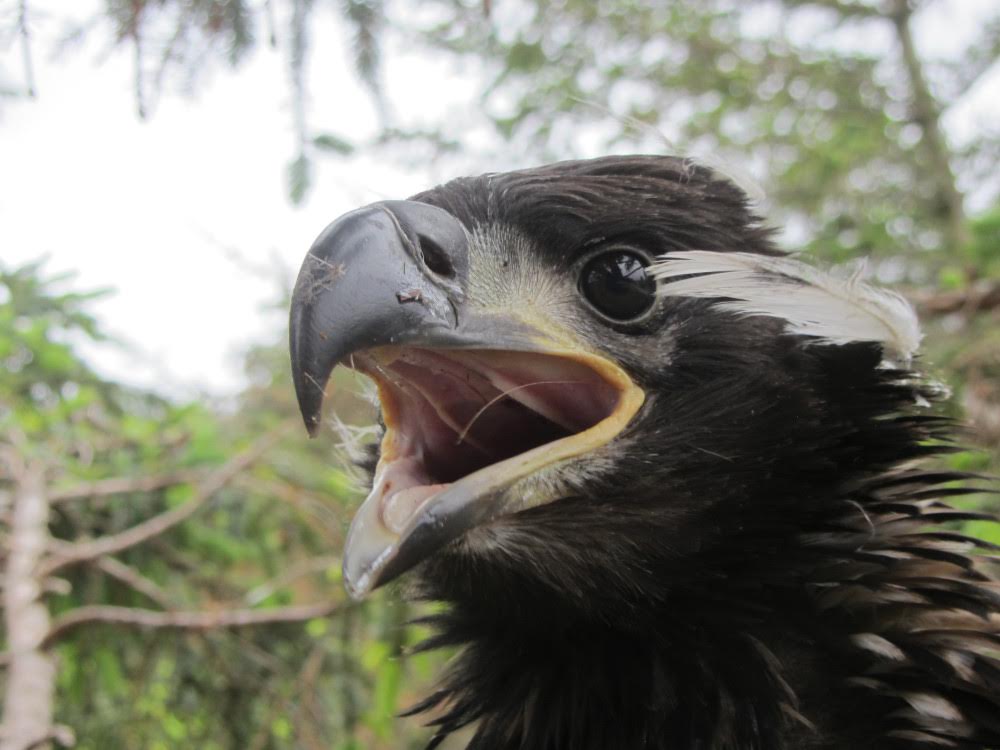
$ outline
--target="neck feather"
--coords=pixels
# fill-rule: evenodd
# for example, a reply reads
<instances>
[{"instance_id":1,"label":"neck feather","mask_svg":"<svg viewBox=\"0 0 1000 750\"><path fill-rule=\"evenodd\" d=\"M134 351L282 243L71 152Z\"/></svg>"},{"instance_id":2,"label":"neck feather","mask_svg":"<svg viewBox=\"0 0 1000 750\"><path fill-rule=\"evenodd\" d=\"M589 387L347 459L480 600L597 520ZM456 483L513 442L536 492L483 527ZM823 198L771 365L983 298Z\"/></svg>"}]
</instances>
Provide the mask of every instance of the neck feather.
<instances>
[{"instance_id":1,"label":"neck feather","mask_svg":"<svg viewBox=\"0 0 1000 750\"><path fill-rule=\"evenodd\" d=\"M940 525L982 515L950 509L938 498L973 491L954 486L960 474L896 470L855 485L808 531L796 534L794 547L770 538L741 548L740 554L704 562L688 586L672 581L670 591L649 597L649 609L639 618L581 618L521 588L509 601L527 600L529 612L502 612L475 598L453 597L451 609L428 620L437 632L422 647L461 646L439 689L409 713L431 712L436 733L431 748L466 724L478 725L470 750L706 749L711 750L894 748L988 748L1000 744L1000 665L988 652L1000 646L997 587L980 571L974 554L982 543Z\"/></svg>"}]
</instances>

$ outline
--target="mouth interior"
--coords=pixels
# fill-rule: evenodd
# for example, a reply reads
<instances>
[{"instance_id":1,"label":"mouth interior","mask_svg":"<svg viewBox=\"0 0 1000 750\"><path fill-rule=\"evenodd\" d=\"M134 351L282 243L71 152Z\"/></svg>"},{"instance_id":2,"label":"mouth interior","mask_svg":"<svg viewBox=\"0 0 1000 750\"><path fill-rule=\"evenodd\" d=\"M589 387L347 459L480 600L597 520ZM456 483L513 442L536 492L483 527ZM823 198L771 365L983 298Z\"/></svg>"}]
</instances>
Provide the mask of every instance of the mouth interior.
<instances>
[{"instance_id":1,"label":"mouth interior","mask_svg":"<svg viewBox=\"0 0 1000 750\"><path fill-rule=\"evenodd\" d=\"M398 533L425 502L447 486L479 470L539 447L587 430L613 414L619 402L622 390L588 365L569 357L517 352L391 348L355 356L354 367L373 378L378 384L387 430L373 493L380 493L383 524Z\"/></svg>"}]
</instances>

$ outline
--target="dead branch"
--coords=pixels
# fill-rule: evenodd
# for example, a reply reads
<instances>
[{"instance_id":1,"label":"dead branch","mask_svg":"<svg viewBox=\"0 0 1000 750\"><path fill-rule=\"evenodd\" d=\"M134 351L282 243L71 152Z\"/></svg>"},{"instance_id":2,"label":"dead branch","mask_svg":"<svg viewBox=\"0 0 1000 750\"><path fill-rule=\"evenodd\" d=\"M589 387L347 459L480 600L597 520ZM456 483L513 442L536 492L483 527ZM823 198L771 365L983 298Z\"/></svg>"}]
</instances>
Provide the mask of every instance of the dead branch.
<instances>
[{"instance_id":1,"label":"dead branch","mask_svg":"<svg viewBox=\"0 0 1000 750\"><path fill-rule=\"evenodd\" d=\"M99 623L150 629L208 630L303 622L317 618L330 616L354 604L330 601L306 605L296 605L267 609L226 609L202 611L160 611L109 605L94 605L82 606L69 611L54 620L43 641L45 645L50 645L78 626Z\"/></svg>"},{"instance_id":2,"label":"dead branch","mask_svg":"<svg viewBox=\"0 0 1000 750\"><path fill-rule=\"evenodd\" d=\"M91 561L98 569L135 590L166 610L171 610L177 608L160 586L131 567L112 557L102 556Z\"/></svg>"},{"instance_id":3,"label":"dead branch","mask_svg":"<svg viewBox=\"0 0 1000 750\"><path fill-rule=\"evenodd\" d=\"M288 421L259 439L247 449L231 459L196 486L194 497L184 504L146 520L124 531L90 541L61 546L61 551L53 555L43 567L43 573L47 576L67 566L114 554L147 541L164 533L192 516L235 477L247 469L268 451L293 422Z\"/></svg>"},{"instance_id":4,"label":"dead branch","mask_svg":"<svg viewBox=\"0 0 1000 750\"><path fill-rule=\"evenodd\" d=\"M303 488L295 486L283 481L278 481L271 479L237 478L237 485L250 491L263 492L272 497L289 505L311 526L323 534L332 547L338 548L343 545L343 534L344 520L327 498Z\"/></svg>"},{"instance_id":5,"label":"dead branch","mask_svg":"<svg viewBox=\"0 0 1000 750\"><path fill-rule=\"evenodd\" d=\"M930 176L935 184L935 198L945 208L946 230L946 243L953 251L968 244L971 238L970 230L964 207L964 197L958 186L951 163L951 154L941 126L942 113L940 105L930 89L925 70L926 63L920 58L913 35L912 22L915 7L907 0L893 0L888 5L888 14L896 33L896 40L899 45L902 65L908 79L910 91L910 121L922 127L920 145L929 163Z\"/></svg>"},{"instance_id":6,"label":"dead branch","mask_svg":"<svg viewBox=\"0 0 1000 750\"><path fill-rule=\"evenodd\" d=\"M87 499L136 492L149 492L177 485L196 482L206 477L207 471L187 470L152 476L130 477L118 477L90 482L51 491L49 501L56 502L78 499Z\"/></svg>"},{"instance_id":7,"label":"dead branch","mask_svg":"<svg viewBox=\"0 0 1000 750\"><path fill-rule=\"evenodd\" d=\"M1000 280L982 279L974 282L964 289L932 292L916 290L908 295L923 316L936 316L957 313L968 315L1000 309Z\"/></svg>"},{"instance_id":8,"label":"dead branch","mask_svg":"<svg viewBox=\"0 0 1000 750\"><path fill-rule=\"evenodd\" d=\"M248 605L253 606L258 604L266 599L278 590L288 585L298 579L307 575L324 572L340 561L338 557L317 557L303 560L294 564L283 573L253 588L244 596L244 600Z\"/></svg>"}]
</instances>

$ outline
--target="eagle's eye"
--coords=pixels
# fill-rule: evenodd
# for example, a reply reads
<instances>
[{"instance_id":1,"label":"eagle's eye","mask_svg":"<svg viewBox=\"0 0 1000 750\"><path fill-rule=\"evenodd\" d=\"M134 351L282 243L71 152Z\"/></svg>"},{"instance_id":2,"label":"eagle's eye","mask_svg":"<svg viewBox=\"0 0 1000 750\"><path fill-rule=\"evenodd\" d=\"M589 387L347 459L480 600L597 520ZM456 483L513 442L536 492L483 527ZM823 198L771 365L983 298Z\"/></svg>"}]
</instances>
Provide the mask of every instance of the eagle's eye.
<instances>
[{"instance_id":1,"label":"eagle's eye","mask_svg":"<svg viewBox=\"0 0 1000 750\"><path fill-rule=\"evenodd\" d=\"M583 267L579 281L579 287L586 300L602 314L616 321L631 321L641 316L651 308L655 300L656 281L647 273L648 259L633 251L617 249L604 252L590 259Z\"/></svg>"}]
</instances>

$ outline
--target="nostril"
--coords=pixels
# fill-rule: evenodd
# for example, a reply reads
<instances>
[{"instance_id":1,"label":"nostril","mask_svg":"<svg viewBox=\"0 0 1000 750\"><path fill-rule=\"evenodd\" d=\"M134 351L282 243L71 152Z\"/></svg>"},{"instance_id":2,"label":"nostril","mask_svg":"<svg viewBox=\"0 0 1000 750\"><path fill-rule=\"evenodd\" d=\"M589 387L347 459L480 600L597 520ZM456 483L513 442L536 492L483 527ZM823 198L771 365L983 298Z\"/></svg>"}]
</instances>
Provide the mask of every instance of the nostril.
<instances>
[{"instance_id":1,"label":"nostril","mask_svg":"<svg viewBox=\"0 0 1000 750\"><path fill-rule=\"evenodd\" d=\"M433 240L423 235L417 234L418 242L425 263L428 269L438 276L448 279L454 278L455 274L455 269L453 264L447 253Z\"/></svg>"}]
</instances>

